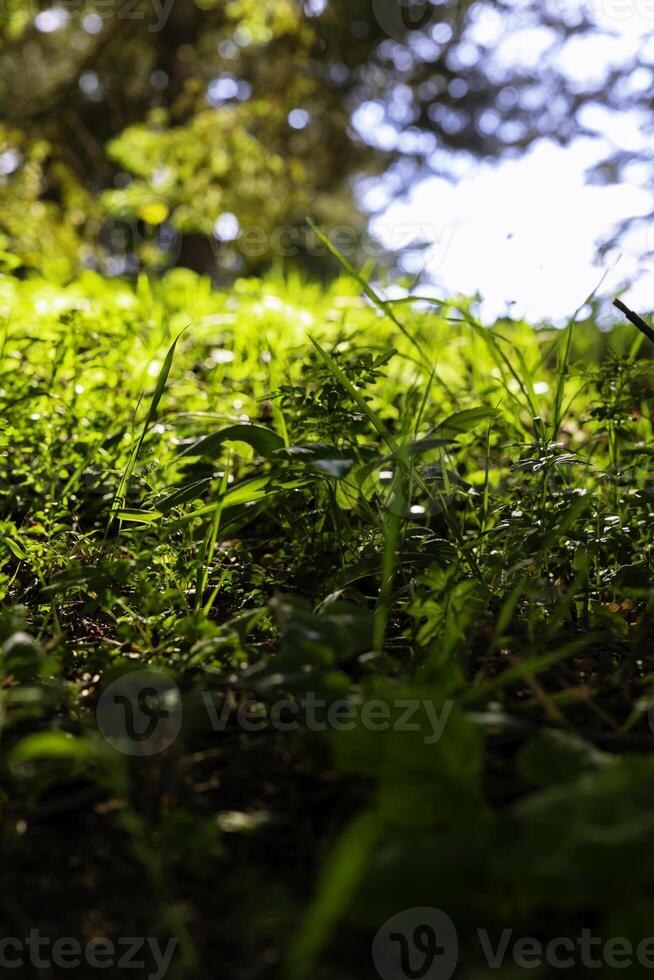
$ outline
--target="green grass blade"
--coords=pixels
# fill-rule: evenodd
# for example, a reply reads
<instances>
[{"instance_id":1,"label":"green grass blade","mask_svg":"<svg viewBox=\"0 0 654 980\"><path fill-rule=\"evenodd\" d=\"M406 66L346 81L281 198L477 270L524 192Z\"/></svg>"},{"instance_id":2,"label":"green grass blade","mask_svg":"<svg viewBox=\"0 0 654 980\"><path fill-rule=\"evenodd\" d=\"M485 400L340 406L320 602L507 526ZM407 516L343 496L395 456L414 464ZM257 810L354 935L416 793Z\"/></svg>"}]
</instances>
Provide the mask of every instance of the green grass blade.
<instances>
[{"instance_id":1,"label":"green grass blade","mask_svg":"<svg viewBox=\"0 0 654 980\"><path fill-rule=\"evenodd\" d=\"M366 295L377 308L381 310L415 348L419 353L425 364L429 369L430 359L427 353L418 340L414 337L397 317L393 309L393 305L380 297L370 285L368 281L357 271L347 259L330 240L316 225L311 219L307 219L309 225L334 258L338 261L345 270L360 283Z\"/></svg>"}]
</instances>

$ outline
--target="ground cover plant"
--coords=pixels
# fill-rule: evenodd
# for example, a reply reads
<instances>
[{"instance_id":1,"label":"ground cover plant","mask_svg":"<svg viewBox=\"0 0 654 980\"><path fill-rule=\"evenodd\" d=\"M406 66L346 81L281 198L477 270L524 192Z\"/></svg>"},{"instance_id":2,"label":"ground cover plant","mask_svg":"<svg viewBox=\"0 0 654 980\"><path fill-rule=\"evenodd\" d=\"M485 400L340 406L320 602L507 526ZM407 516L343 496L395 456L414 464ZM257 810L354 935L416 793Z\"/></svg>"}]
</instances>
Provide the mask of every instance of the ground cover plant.
<instances>
[{"instance_id":1,"label":"ground cover plant","mask_svg":"<svg viewBox=\"0 0 654 980\"><path fill-rule=\"evenodd\" d=\"M134 286L89 273L65 287L38 280L0 277L0 640L3 644L0 684L0 927L3 936L102 937L148 936L175 947L169 977L390 978L372 952L375 935L396 914L427 905L445 911L458 930L458 977L478 978L489 972L475 933L484 926L495 949L502 934L576 940L586 930L638 944L652 933L654 762L648 712L652 686L652 369L648 341L628 323L600 331L586 309L562 331L515 322L479 324L473 302L384 302L354 275L322 287L292 276L240 281L225 291L179 268L155 282L143 276ZM510 955L492 972L503 979L523 975L522 966ZM75 968L28 966L25 975L75 976ZM612 973L582 961L574 975ZM152 959L133 975L161 975ZM559 975L549 963L531 970L533 976ZM650 975L642 961L628 975ZM104 976L123 975L114 961Z\"/></svg>"}]
</instances>

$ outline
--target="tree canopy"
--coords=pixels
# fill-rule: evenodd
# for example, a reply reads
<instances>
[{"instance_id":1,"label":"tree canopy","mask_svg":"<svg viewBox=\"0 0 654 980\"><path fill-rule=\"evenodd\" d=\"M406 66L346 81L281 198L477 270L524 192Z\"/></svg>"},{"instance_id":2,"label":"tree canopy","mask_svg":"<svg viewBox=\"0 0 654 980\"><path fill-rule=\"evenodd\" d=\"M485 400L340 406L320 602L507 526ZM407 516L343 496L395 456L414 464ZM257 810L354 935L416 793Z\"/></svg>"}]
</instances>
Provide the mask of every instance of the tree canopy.
<instances>
[{"instance_id":1,"label":"tree canopy","mask_svg":"<svg viewBox=\"0 0 654 980\"><path fill-rule=\"evenodd\" d=\"M554 56L567 41L593 30L592 18L557 3L458 0L169 0L5 0L0 35L0 247L27 268L39 268L64 280L85 264L123 275L146 265L184 264L201 271L259 269L277 255L313 252L307 234L298 232L309 214L330 228L348 226L354 244L366 225L359 192L368 177L384 173L395 194L421 174L448 172L460 152L486 158L520 152L543 135L564 143L584 129L581 109L594 102L613 103L624 72L584 85L567 77ZM503 48L510 26L513 38L538 34L541 56L534 60Z\"/></svg>"}]
</instances>

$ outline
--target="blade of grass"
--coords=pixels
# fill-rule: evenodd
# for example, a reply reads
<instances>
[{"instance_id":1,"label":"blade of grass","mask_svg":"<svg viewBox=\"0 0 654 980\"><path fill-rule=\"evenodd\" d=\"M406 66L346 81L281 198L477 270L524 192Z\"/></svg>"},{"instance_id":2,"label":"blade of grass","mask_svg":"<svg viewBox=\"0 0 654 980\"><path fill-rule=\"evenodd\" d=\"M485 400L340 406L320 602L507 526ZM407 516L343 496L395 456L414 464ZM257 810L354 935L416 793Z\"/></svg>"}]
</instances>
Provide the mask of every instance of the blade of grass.
<instances>
[{"instance_id":1,"label":"blade of grass","mask_svg":"<svg viewBox=\"0 0 654 980\"><path fill-rule=\"evenodd\" d=\"M391 506L383 523L384 544L383 561L378 599L374 615L374 652L382 653L387 625L392 606L392 591L396 560L400 535L400 529L403 518L396 507ZM399 466L395 470L391 492L391 501L402 500L402 491L403 467Z\"/></svg>"},{"instance_id":2,"label":"blade of grass","mask_svg":"<svg viewBox=\"0 0 654 980\"><path fill-rule=\"evenodd\" d=\"M182 329L173 342L167 353L157 379L150 402L149 409L138 440L133 447L117 490L109 517L105 537L105 544L110 529L118 514L124 507L127 486L133 474L139 454L148 431L154 419L168 380L178 342L190 325L190 323Z\"/></svg>"},{"instance_id":3,"label":"blade of grass","mask_svg":"<svg viewBox=\"0 0 654 980\"><path fill-rule=\"evenodd\" d=\"M400 467L407 469L401 447L389 434L363 397L351 383L330 354L322 348L312 336L308 337L319 355L356 403L394 455ZM420 476L414 466L411 458L408 466L410 479L415 479L416 483L427 496L433 504L438 504L442 512L445 521L463 552L464 541L460 530L451 516L448 509L446 497L438 489L436 499L431 490ZM471 568L475 575L486 585L485 581L475 557L468 553L467 557Z\"/></svg>"},{"instance_id":4,"label":"blade of grass","mask_svg":"<svg viewBox=\"0 0 654 980\"><path fill-rule=\"evenodd\" d=\"M382 825L378 817L371 813L365 813L353 821L342 834L329 857L320 879L316 898L310 906L290 951L287 963L286 975L289 980L302 980L306 977L315 975L315 961L328 940L339 919L346 913L355 891L364 874L369 857L380 836Z\"/></svg>"},{"instance_id":5,"label":"blade of grass","mask_svg":"<svg viewBox=\"0 0 654 980\"><path fill-rule=\"evenodd\" d=\"M334 258L338 261L345 270L360 283L366 295L376 307L386 315L416 349L429 370L430 360L426 351L417 339L413 337L408 330L396 316L391 304L380 297L370 285L368 281L357 271L347 259L330 240L316 225L311 219L307 219L309 225Z\"/></svg>"},{"instance_id":6,"label":"blade of grass","mask_svg":"<svg viewBox=\"0 0 654 980\"><path fill-rule=\"evenodd\" d=\"M590 294L577 309L568 323L564 333L563 351L557 362L557 381L552 414L552 426L551 435L552 441L556 441L563 416L562 411L562 405L565 389L565 383L567 378L569 361L572 344L573 328L581 311L591 302L616 264L609 269L605 270L600 280Z\"/></svg>"},{"instance_id":7,"label":"blade of grass","mask_svg":"<svg viewBox=\"0 0 654 980\"><path fill-rule=\"evenodd\" d=\"M220 528L225 496L228 483L231 454L230 452L220 482L217 499L215 505L212 521L203 544L203 552L201 556L201 571L198 577L196 592L196 610L199 611L202 607L202 602L209 578L210 562L215 550L218 533ZM217 594L215 590L208 604L208 608L205 607L205 615L209 612Z\"/></svg>"}]
</instances>

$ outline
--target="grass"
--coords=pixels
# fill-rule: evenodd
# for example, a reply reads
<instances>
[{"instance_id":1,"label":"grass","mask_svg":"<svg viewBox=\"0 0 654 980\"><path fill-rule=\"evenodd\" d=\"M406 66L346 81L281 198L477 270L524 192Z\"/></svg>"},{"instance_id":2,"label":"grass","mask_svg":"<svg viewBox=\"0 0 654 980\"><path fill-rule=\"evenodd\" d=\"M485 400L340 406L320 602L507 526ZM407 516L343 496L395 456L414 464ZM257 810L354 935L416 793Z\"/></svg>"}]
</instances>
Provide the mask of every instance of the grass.
<instances>
[{"instance_id":1,"label":"grass","mask_svg":"<svg viewBox=\"0 0 654 980\"><path fill-rule=\"evenodd\" d=\"M487 975L474 930L538 937L577 937L584 928L637 943L651 933L654 887L654 766L648 710L654 679L652 395L650 352L629 323L604 333L588 320L560 332L508 321L482 327L468 300L437 306L383 301L351 276L324 290L294 277L243 281L223 293L183 269L133 287L90 274L67 287L0 277L0 642L4 642L0 694L0 930L4 936L135 936L178 940L169 976L341 980L375 977L370 944L384 922L403 910L430 905L448 912L458 930L463 977ZM104 691L144 668L179 692L180 730L163 751L140 757L117 751L101 725ZM522 973L511 963L494 972L506 980ZM157 704L143 701L147 721Z\"/></svg>"}]
</instances>

